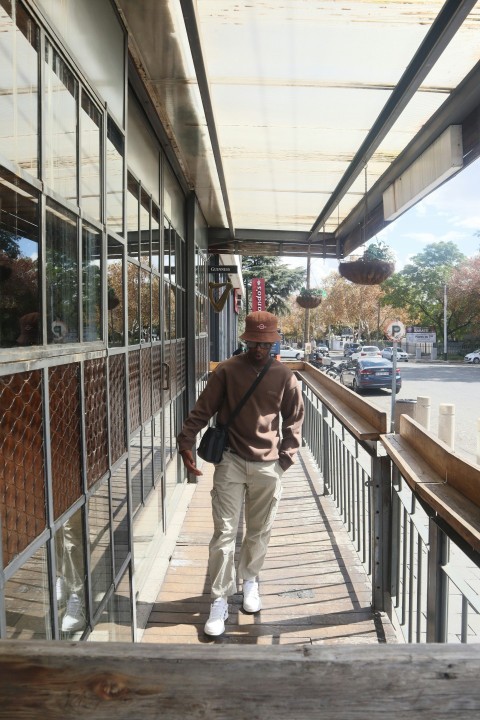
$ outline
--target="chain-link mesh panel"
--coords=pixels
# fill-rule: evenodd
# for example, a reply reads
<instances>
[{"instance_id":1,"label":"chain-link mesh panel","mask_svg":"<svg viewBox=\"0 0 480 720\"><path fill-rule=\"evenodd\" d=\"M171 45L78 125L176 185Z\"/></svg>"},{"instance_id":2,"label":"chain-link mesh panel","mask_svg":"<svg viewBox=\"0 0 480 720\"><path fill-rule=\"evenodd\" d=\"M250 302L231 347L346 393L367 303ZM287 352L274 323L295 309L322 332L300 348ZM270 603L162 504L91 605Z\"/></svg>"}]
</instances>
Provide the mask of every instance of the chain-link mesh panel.
<instances>
[{"instance_id":1,"label":"chain-link mesh panel","mask_svg":"<svg viewBox=\"0 0 480 720\"><path fill-rule=\"evenodd\" d=\"M110 444L111 460L114 464L126 451L126 386L125 367L125 356L122 354L109 357L109 389L110 411Z\"/></svg>"},{"instance_id":2,"label":"chain-link mesh panel","mask_svg":"<svg viewBox=\"0 0 480 720\"><path fill-rule=\"evenodd\" d=\"M147 348L141 351L141 387L142 409L142 423L146 422L152 415L152 380L151 353L150 348Z\"/></svg>"},{"instance_id":3,"label":"chain-link mesh panel","mask_svg":"<svg viewBox=\"0 0 480 720\"><path fill-rule=\"evenodd\" d=\"M140 425L140 350L129 352L129 390L130 412L130 432L134 432Z\"/></svg>"},{"instance_id":4,"label":"chain-link mesh panel","mask_svg":"<svg viewBox=\"0 0 480 720\"><path fill-rule=\"evenodd\" d=\"M71 506L80 496L82 491L81 474L81 436L80 432L81 410L79 388L80 364L70 364L51 368L49 372L50 429L51 441L52 482L54 515L56 519Z\"/></svg>"},{"instance_id":5,"label":"chain-link mesh panel","mask_svg":"<svg viewBox=\"0 0 480 720\"><path fill-rule=\"evenodd\" d=\"M42 376L40 370L1 377L0 382L0 508L2 518L3 561L5 566L45 529L46 524L45 501L44 444L42 410Z\"/></svg>"},{"instance_id":6,"label":"chain-link mesh panel","mask_svg":"<svg viewBox=\"0 0 480 720\"><path fill-rule=\"evenodd\" d=\"M152 403L152 413L154 415L160 411L161 407L162 381L161 347L157 345L152 348L152 372L153 380Z\"/></svg>"},{"instance_id":7,"label":"chain-link mesh panel","mask_svg":"<svg viewBox=\"0 0 480 720\"><path fill-rule=\"evenodd\" d=\"M85 422L87 469L87 480L89 488L99 479L103 476L108 469L107 407L106 366L106 362L103 357L85 362L84 376L85 390Z\"/></svg>"}]
</instances>

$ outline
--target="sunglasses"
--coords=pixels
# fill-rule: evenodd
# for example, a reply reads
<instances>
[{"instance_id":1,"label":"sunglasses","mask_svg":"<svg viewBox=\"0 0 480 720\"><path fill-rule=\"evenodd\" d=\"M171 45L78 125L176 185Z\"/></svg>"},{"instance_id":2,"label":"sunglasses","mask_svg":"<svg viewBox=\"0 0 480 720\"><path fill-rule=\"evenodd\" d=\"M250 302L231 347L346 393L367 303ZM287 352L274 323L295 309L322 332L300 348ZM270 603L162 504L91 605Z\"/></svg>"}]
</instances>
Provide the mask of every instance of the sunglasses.
<instances>
[{"instance_id":1,"label":"sunglasses","mask_svg":"<svg viewBox=\"0 0 480 720\"><path fill-rule=\"evenodd\" d=\"M271 348L272 344L273 343L257 342L252 342L246 341L246 345L248 349L253 349L258 347L262 349L267 349Z\"/></svg>"}]
</instances>

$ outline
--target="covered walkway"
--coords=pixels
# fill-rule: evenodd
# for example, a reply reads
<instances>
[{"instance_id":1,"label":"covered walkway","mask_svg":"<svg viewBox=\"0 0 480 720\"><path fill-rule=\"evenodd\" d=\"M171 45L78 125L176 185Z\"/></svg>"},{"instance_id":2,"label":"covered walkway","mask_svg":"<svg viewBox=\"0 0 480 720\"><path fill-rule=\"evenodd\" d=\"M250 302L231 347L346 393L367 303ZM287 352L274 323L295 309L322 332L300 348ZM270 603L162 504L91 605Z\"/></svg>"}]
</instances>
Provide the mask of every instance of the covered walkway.
<instances>
[{"instance_id":1,"label":"covered walkway","mask_svg":"<svg viewBox=\"0 0 480 720\"><path fill-rule=\"evenodd\" d=\"M288 644L372 644L397 642L395 633L386 615L372 612L370 583L330 497L322 495L321 479L308 450L304 448L297 463L284 475L284 490L260 584L263 608L259 614L251 615L243 612L241 591L231 599L229 618L224 636L217 639L207 638L202 631L210 602L207 568L208 546L212 529L209 495L213 476L213 466L206 464L192 499L167 572L143 635L143 643L215 643L273 645Z\"/></svg>"}]
</instances>

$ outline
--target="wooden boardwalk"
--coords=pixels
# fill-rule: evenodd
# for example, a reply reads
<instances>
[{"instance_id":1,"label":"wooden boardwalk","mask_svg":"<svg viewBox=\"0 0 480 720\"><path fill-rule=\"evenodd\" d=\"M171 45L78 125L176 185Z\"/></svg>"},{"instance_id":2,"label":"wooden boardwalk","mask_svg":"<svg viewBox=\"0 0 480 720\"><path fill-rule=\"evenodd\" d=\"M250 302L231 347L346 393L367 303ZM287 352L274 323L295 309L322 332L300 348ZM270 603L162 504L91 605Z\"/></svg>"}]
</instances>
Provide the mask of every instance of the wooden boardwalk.
<instances>
[{"instance_id":1,"label":"wooden boardwalk","mask_svg":"<svg viewBox=\"0 0 480 720\"><path fill-rule=\"evenodd\" d=\"M271 540L266 562L260 576L260 586L263 608L261 612L254 615L243 612L241 591L229 599L230 611L225 634L218 638L208 638L202 631L210 606L209 582L207 572L208 546L212 530L210 500L213 466L206 464L190 504L166 575L142 637L142 642L157 643L213 643L269 645L276 644L347 644L396 642L396 636L387 616L373 613L370 606L371 592L369 581L330 499L321 495L318 473L311 462L308 450L303 449L297 463L284 475L284 489Z\"/></svg>"}]
</instances>

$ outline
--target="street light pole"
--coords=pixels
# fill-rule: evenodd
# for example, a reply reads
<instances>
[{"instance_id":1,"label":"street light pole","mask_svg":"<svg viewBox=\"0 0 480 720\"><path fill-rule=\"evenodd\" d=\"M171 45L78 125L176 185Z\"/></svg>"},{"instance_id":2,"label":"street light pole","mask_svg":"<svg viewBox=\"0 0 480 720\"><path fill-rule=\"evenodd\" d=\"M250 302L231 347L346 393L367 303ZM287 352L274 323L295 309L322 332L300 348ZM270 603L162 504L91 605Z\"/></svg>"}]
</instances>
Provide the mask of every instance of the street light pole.
<instances>
[{"instance_id":1,"label":"street light pole","mask_svg":"<svg viewBox=\"0 0 480 720\"><path fill-rule=\"evenodd\" d=\"M447 284L444 284L444 315L443 319L444 323L444 360L447 360L448 353L447 334Z\"/></svg>"}]
</instances>

